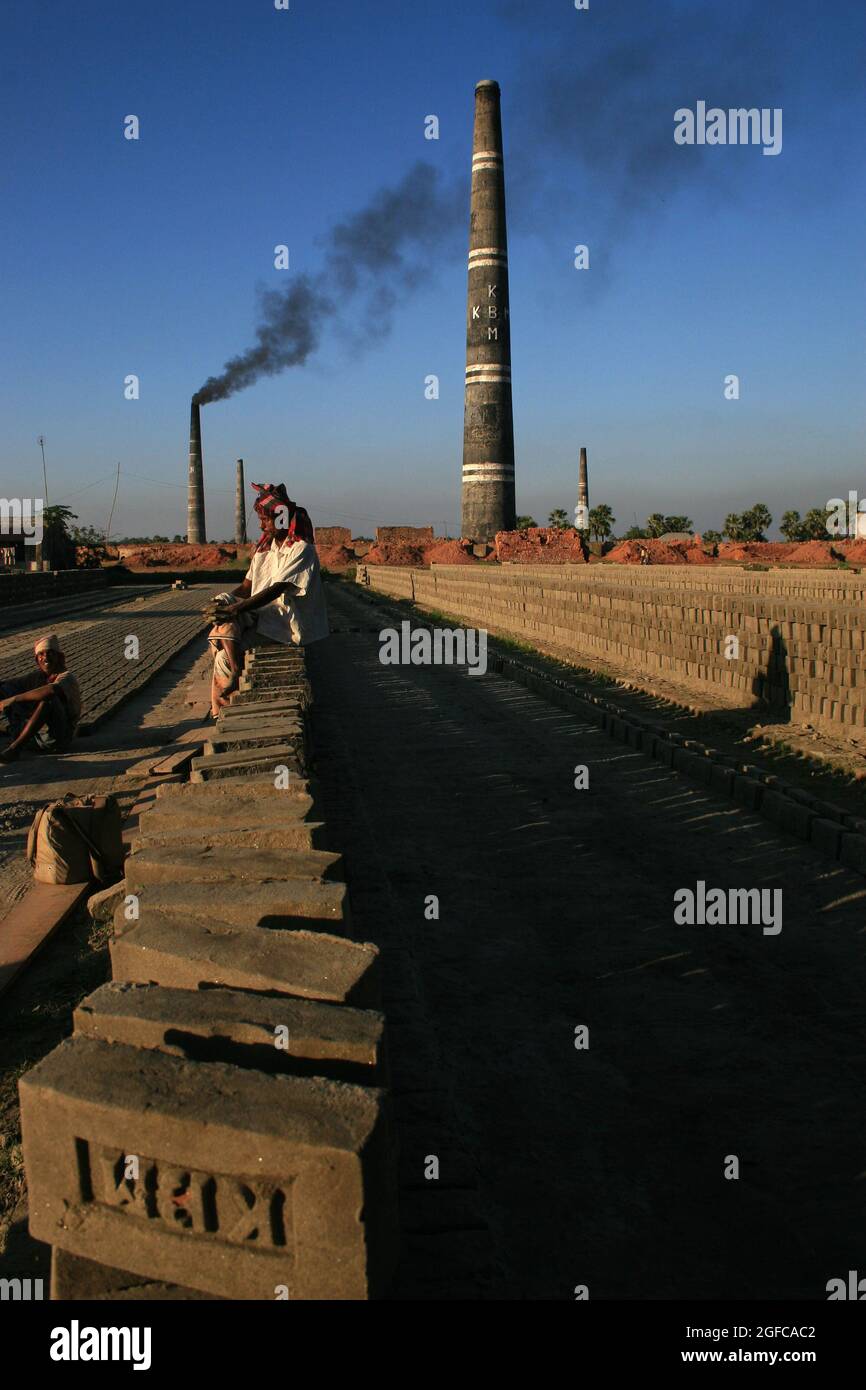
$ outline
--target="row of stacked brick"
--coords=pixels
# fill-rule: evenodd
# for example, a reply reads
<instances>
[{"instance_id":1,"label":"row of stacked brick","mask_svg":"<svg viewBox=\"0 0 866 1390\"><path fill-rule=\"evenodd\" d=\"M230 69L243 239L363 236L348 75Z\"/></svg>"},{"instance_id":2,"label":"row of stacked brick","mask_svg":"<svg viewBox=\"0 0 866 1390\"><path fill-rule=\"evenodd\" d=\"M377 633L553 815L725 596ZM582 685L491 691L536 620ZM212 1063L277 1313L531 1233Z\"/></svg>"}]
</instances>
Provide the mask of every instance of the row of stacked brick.
<instances>
[{"instance_id":1,"label":"row of stacked brick","mask_svg":"<svg viewBox=\"0 0 866 1390\"><path fill-rule=\"evenodd\" d=\"M754 573L716 570L696 574L694 567L559 566L515 567L433 566L431 570L360 568L356 578L376 591L457 617L461 622L524 641L579 662L608 667L636 681L678 683L734 708L750 708L757 699L786 710L792 723L808 723L832 733L861 735L866 727L866 575L825 573L819 571Z\"/></svg>"},{"instance_id":2,"label":"row of stacked brick","mask_svg":"<svg viewBox=\"0 0 866 1390\"><path fill-rule=\"evenodd\" d=\"M310 695L302 651L270 646L250 652L240 686L185 783L164 783L139 821L111 943L112 979L80 1004L70 1037L22 1079L20 1093L31 1233L51 1245L53 1298L365 1299L385 1293L397 1255L396 1152L387 1096L387 1065L376 946L352 940L349 902L339 856L329 850L308 768L307 723Z\"/></svg>"}]
</instances>

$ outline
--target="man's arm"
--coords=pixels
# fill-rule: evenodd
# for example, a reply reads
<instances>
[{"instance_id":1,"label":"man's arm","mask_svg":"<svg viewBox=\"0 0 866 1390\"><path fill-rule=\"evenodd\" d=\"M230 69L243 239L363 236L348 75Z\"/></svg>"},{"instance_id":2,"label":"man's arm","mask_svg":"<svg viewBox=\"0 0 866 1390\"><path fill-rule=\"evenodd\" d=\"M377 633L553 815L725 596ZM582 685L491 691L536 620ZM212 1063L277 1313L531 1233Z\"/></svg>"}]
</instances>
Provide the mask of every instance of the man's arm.
<instances>
[{"instance_id":1,"label":"man's arm","mask_svg":"<svg viewBox=\"0 0 866 1390\"><path fill-rule=\"evenodd\" d=\"M298 592L299 586L290 581L286 580L276 583L261 591L253 597L245 597L221 611L233 617L242 612L255 610L272 602L283 593Z\"/></svg>"},{"instance_id":2,"label":"man's arm","mask_svg":"<svg viewBox=\"0 0 866 1390\"><path fill-rule=\"evenodd\" d=\"M53 682L15 694L0 701L0 710L4 710L14 703L37 703L58 693L58 688Z\"/></svg>"}]
</instances>

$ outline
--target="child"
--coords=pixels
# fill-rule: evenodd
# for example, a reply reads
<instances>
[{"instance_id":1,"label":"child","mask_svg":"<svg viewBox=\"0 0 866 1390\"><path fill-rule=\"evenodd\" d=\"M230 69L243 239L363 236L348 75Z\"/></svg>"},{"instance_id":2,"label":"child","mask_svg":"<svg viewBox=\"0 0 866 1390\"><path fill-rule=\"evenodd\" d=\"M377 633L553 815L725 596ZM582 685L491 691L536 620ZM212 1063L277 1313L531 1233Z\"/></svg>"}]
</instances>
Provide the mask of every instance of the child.
<instances>
[{"instance_id":1,"label":"child","mask_svg":"<svg viewBox=\"0 0 866 1390\"><path fill-rule=\"evenodd\" d=\"M211 717L216 720L220 710L228 705L230 694L236 689L243 664L243 655L241 622L236 618L226 618L215 622L208 635L214 656L211 690ZM232 603L232 596L227 593L216 595L215 603L223 605Z\"/></svg>"}]
</instances>

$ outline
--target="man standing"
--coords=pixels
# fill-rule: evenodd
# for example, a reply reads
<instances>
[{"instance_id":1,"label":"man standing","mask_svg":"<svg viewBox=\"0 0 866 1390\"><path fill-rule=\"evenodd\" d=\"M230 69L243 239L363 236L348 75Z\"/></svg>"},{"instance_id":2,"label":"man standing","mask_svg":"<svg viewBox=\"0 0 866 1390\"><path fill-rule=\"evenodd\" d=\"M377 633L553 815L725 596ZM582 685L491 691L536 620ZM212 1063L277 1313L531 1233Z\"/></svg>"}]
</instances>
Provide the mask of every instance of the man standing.
<instances>
[{"instance_id":1,"label":"man standing","mask_svg":"<svg viewBox=\"0 0 866 1390\"><path fill-rule=\"evenodd\" d=\"M81 694L76 676L66 668L66 662L56 633L37 640L34 649L37 672L0 683L0 711L5 712L13 739L0 754L0 763L10 763L17 760L27 745L50 747L59 752L68 748L74 736L81 713Z\"/></svg>"},{"instance_id":2,"label":"man standing","mask_svg":"<svg viewBox=\"0 0 866 1390\"><path fill-rule=\"evenodd\" d=\"M314 543L314 533L308 514L289 499L284 484L253 484L259 496L254 506L261 523L262 535L243 583L233 592L237 601L219 610L220 616L232 618L243 612L256 612L256 638L287 645L307 645L330 635L318 557Z\"/></svg>"}]
</instances>

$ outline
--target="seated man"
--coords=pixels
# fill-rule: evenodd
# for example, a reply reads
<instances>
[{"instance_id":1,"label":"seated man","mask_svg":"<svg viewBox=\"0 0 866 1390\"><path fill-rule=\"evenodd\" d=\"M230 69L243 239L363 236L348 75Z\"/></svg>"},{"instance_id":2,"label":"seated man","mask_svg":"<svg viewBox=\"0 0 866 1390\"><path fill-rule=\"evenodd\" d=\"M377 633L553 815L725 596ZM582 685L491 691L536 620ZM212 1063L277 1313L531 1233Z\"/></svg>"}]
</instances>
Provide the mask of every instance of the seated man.
<instances>
[{"instance_id":1,"label":"seated man","mask_svg":"<svg viewBox=\"0 0 866 1390\"><path fill-rule=\"evenodd\" d=\"M81 714L81 700L79 684L74 674L66 669L66 662L56 634L52 634L37 641L34 647L37 672L0 683L0 708L6 715L12 740L0 754L0 762L9 763L17 760L28 745L65 751L71 743Z\"/></svg>"},{"instance_id":2,"label":"seated man","mask_svg":"<svg viewBox=\"0 0 866 1390\"><path fill-rule=\"evenodd\" d=\"M329 628L319 564L312 525L306 512L289 499L284 484L252 484L260 494L255 506L263 531L246 577L234 594L237 600L220 611L220 619L233 619L244 613L256 611L256 635L251 645L263 640L288 645L307 645L328 636Z\"/></svg>"}]
</instances>

